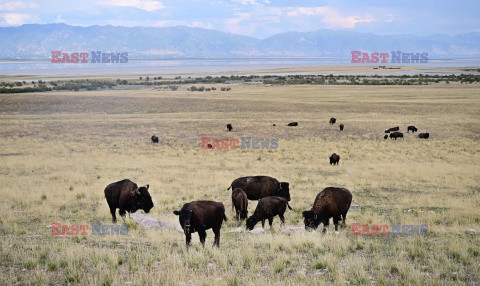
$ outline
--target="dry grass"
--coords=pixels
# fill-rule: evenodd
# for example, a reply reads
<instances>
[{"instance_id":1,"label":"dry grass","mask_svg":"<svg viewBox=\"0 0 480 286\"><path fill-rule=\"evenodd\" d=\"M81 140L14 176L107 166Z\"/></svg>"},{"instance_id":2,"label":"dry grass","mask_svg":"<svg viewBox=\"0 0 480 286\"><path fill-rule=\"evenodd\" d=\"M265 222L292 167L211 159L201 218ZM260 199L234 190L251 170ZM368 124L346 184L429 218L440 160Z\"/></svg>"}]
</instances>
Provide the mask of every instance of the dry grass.
<instances>
[{"instance_id":1,"label":"dry grass","mask_svg":"<svg viewBox=\"0 0 480 286\"><path fill-rule=\"evenodd\" d=\"M185 87L174 92L157 90L72 92L0 95L0 187L2 216L0 220L1 250L0 284L95 284L208 285L212 284L251 285L303 284L308 285L398 284L413 285L479 284L480 225L480 144L480 90L477 85L449 85L404 87L342 86L285 86L233 85L230 92L187 92ZM257 235L229 231L238 226L231 211L230 194L226 189L234 178L263 173L291 183L292 210L286 213L287 225L302 226L301 212L310 208L317 193L327 186L348 187L362 210L349 212L347 223L382 224L428 224L428 236L352 236L350 227L335 235L333 225L325 236L318 231L285 234L279 231L279 219L274 220L275 231ZM140 184L148 183L155 203L151 216L165 221L177 221L172 212L190 200L209 199L224 202L229 220L222 229L221 249L212 248L213 232L207 231L207 246L202 249L195 233L191 249L186 251L184 235L178 231L142 229L128 219L129 231L128 236L52 236L48 225L55 223L71 224L110 223L110 217L103 191L107 183L128 177ZM202 150L199 143L202 136L239 138L243 136L279 139L279 150ZM398 125L404 130L411 124L431 134L430 140L421 140L410 134L402 141L383 141L383 130ZM328 157L333 151L341 156L340 166L328 166ZM149 136L157 134L162 141L158 146L150 144ZM225 123L233 123L234 132L225 132ZM337 117L337 126L327 125L331 116ZM292 120L301 124L295 128L284 126ZM345 123L345 132L338 131L338 123ZM251 213L257 203L251 202L249 208Z\"/></svg>"}]
</instances>

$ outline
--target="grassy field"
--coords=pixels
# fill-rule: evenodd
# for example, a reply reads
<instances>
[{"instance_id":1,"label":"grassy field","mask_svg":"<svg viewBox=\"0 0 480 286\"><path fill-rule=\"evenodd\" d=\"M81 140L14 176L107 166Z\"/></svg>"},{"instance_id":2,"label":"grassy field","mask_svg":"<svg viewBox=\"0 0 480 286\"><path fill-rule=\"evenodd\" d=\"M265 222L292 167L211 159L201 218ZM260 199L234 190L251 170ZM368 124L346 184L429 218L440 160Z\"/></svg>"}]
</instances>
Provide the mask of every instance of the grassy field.
<instances>
[{"instance_id":1,"label":"grassy field","mask_svg":"<svg viewBox=\"0 0 480 286\"><path fill-rule=\"evenodd\" d=\"M176 91L160 91L155 89L63 92L0 95L0 190L2 215L0 219L0 284L175 285L371 285L429 285L480 284L480 89L478 85L444 84L420 86L276 86L233 84L230 92L189 92L184 85ZM346 187L353 193L353 203L361 206L361 210L351 211L347 217L347 228L336 234L331 226L325 235L321 231L290 233L281 232L278 217L274 221L274 230L259 234L231 231L245 224L234 222L228 186L235 178L248 175L269 175L290 183L293 211L286 210L286 225L303 226L302 211L310 209L317 194L327 186ZM51 236L51 223L73 224L110 223L111 219L103 191L106 184L128 177L141 185L148 184L155 204L150 214L154 218L175 223L178 219L172 212L191 200L208 199L224 202L229 220L223 227L220 248L212 248L213 233L208 230L206 248L201 247L197 234L193 234L192 247L187 251L183 233L170 229L143 229L127 216L128 236ZM239 139L243 137L278 138L278 150L201 150L201 136ZM428 225L428 235L403 236L399 235L373 236L351 234L351 223L382 224ZM405 140L383 140L384 130L398 125L405 134ZM421 140L405 131L408 125L414 125L422 132L430 132L430 140ZM328 157L334 152L341 156L340 166L329 166ZM160 144L152 145L148 139L154 134L160 137ZM333 116L337 118L337 124L331 127L327 121ZM233 133L226 132L226 123L233 123ZM286 127L290 121L299 121L299 127ZM249 214L253 213L256 202L249 202ZM346 124L343 133L337 129L340 123Z\"/></svg>"}]
</instances>

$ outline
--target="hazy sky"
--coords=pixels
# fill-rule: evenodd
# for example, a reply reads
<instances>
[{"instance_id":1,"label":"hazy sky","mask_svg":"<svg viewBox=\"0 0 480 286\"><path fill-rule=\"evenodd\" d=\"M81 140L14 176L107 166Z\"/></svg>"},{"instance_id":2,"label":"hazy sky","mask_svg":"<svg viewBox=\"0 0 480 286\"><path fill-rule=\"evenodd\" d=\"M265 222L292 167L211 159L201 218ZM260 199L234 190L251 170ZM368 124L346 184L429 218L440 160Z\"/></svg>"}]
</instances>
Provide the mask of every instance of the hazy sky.
<instances>
[{"instance_id":1,"label":"hazy sky","mask_svg":"<svg viewBox=\"0 0 480 286\"><path fill-rule=\"evenodd\" d=\"M439 0L432 1L413 0L371 0L365 1L355 0L333 1L283 0L243 0L221 1L187 0L66 0L12 1L0 0L0 26L15 26L31 23L63 23L84 26L96 25L149 26L163 27L181 25L208 28L260 38L264 38L280 32L295 31L312 31L320 29L329 29L368 32L381 35L392 34L414 34L418 35L437 34L455 34L473 32L480 32L480 0L460 0L451 1Z\"/></svg>"}]
</instances>

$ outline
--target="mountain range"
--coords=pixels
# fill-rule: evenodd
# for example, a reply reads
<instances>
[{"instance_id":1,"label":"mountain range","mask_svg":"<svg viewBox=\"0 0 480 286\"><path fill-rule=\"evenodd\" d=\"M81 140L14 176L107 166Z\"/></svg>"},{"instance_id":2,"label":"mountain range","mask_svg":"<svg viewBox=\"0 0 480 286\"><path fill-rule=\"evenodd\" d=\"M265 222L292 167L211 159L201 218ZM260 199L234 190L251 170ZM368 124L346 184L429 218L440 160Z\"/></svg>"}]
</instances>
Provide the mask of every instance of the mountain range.
<instances>
[{"instance_id":1,"label":"mountain range","mask_svg":"<svg viewBox=\"0 0 480 286\"><path fill-rule=\"evenodd\" d=\"M62 24L26 24L16 27L0 27L0 58L51 58L51 51L82 52L100 51L105 52L128 52L130 58L138 57L157 58L215 58L238 57L351 57L351 51L382 52L400 51L405 52L428 52L430 57L449 57L456 56L475 57L480 56L480 33L476 32L461 34L452 36L439 34L425 36L407 35L394 35L382 36L369 33L362 33L346 31L320 30L309 32L290 32L280 33L264 39L259 39L215 30L185 26L165 27L142 27L100 26L96 25L85 27Z\"/></svg>"}]
</instances>

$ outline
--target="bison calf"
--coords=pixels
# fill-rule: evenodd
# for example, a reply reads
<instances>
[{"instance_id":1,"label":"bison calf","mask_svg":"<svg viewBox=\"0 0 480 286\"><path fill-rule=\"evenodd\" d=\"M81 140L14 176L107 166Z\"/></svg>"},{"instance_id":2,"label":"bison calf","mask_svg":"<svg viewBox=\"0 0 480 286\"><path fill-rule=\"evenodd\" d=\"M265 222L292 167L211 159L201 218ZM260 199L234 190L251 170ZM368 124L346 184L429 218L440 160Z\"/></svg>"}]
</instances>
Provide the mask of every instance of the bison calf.
<instances>
[{"instance_id":1,"label":"bison calf","mask_svg":"<svg viewBox=\"0 0 480 286\"><path fill-rule=\"evenodd\" d=\"M334 153L330 156L329 160L330 158L330 164L333 165L337 164L338 165L340 158L340 156L335 153Z\"/></svg>"},{"instance_id":2,"label":"bison calf","mask_svg":"<svg viewBox=\"0 0 480 286\"><path fill-rule=\"evenodd\" d=\"M331 118L329 122L331 125L335 124L336 122L336 118Z\"/></svg>"},{"instance_id":3,"label":"bison calf","mask_svg":"<svg viewBox=\"0 0 480 286\"><path fill-rule=\"evenodd\" d=\"M274 196L270 196L261 199L258 204L255 210L253 215L249 217L246 221L246 229L252 230L259 221L262 221L262 227L264 227L266 218L269 222L270 228L272 230L273 218L278 215L283 225L285 222L284 215L287 205L290 210L292 210L285 198Z\"/></svg>"},{"instance_id":4,"label":"bison calf","mask_svg":"<svg viewBox=\"0 0 480 286\"><path fill-rule=\"evenodd\" d=\"M412 132L413 133L417 132L418 129L414 126L408 126L407 128L407 132L408 134L411 130Z\"/></svg>"},{"instance_id":5,"label":"bison calf","mask_svg":"<svg viewBox=\"0 0 480 286\"><path fill-rule=\"evenodd\" d=\"M223 221L227 221L225 214L225 209L223 204L215 201L195 201L184 204L180 211L175 210L173 213L179 216L179 221L186 237L186 242L187 248L190 244L191 238L191 233L198 232L202 244L204 247L206 236L206 230L211 229L213 230L215 236L213 245L219 247L220 241L220 231Z\"/></svg>"},{"instance_id":6,"label":"bison calf","mask_svg":"<svg viewBox=\"0 0 480 286\"><path fill-rule=\"evenodd\" d=\"M123 180L109 184L104 191L107 202L109 206L112 217L112 222L116 224L116 209L119 208L119 213L125 222L125 218L126 212L133 213L142 208L147 214L154 205L148 191L149 185L143 187L139 187L133 182L127 179Z\"/></svg>"},{"instance_id":7,"label":"bison calf","mask_svg":"<svg viewBox=\"0 0 480 286\"><path fill-rule=\"evenodd\" d=\"M154 135L151 137L152 143L158 143L159 142L159 138L156 136Z\"/></svg>"},{"instance_id":8,"label":"bison calf","mask_svg":"<svg viewBox=\"0 0 480 286\"><path fill-rule=\"evenodd\" d=\"M352 201L352 195L349 190L343 188L327 187L316 196L312 209L308 211L304 211L302 214L304 218L304 222L306 230L312 229L316 229L320 223L324 224L323 232L326 232L326 228L329 224L329 219L333 218L336 232L338 229L338 222L343 219L342 226L346 227L346 216Z\"/></svg>"},{"instance_id":9,"label":"bison calf","mask_svg":"<svg viewBox=\"0 0 480 286\"><path fill-rule=\"evenodd\" d=\"M248 212L247 208L248 206L248 201L246 193L241 189L237 188L232 191L232 209L234 206L236 213L236 220L243 220L247 218Z\"/></svg>"},{"instance_id":10,"label":"bison calf","mask_svg":"<svg viewBox=\"0 0 480 286\"><path fill-rule=\"evenodd\" d=\"M227 127L228 131L231 131L233 128L231 124L227 124Z\"/></svg>"},{"instance_id":11,"label":"bison calf","mask_svg":"<svg viewBox=\"0 0 480 286\"><path fill-rule=\"evenodd\" d=\"M417 135L419 136L418 137L422 139L428 139L429 137L429 133L421 133Z\"/></svg>"},{"instance_id":12,"label":"bison calf","mask_svg":"<svg viewBox=\"0 0 480 286\"><path fill-rule=\"evenodd\" d=\"M287 125L288 126L298 126L298 122L292 122Z\"/></svg>"},{"instance_id":13,"label":"bison calf","mask_svg":"<svg viewBox=\"0 0 480 286\"><path fill-rule=\"evenodd\" d=\"M343 131L344 127L344 124L341 124L339 125L340 131Z\"/></svg>"},{"instance_id":14,"label":"bison calf","mask_svg":"<svg viewBox=\"0 0 480 286\"><path fill-rule=\"evenodd\" d=\"M401 138L404 139L404 134L401 132L394 132L390 134L390 138L393 139Z\"/></svg>"}]
</instances>

